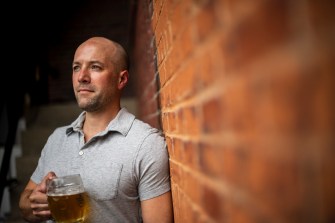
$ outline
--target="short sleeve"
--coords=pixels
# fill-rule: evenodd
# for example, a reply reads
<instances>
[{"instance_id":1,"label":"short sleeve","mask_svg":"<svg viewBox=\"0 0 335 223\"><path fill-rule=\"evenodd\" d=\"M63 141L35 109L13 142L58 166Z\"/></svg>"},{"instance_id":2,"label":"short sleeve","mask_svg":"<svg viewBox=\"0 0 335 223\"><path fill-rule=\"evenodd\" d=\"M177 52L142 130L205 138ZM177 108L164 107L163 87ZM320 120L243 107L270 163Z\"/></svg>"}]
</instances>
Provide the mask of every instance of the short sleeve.
<instances>
[{"instance_id":1,"label":"short sleeve","mask_svg":"<svg viewBox=\"0 0 335 223\"><path fill-rule=\"evenodd\" d=\"M43 178L45 173L44 174L45 164L45 155L48 145L47 143L42 150L41 152L41 156L39 157L38 164L36 168L31 177L31 180L35 183L37 184L41 182Z\"/></svg>"},{"instance_id":2,"label":"short sleeve","mask_svg":"<svg viewBox=\"0 0 335 223\"><path fill-rule=\"evenodd\" d=\"M139 181L138 189L140 200L145 200L153 198L163 194L170 190L170 182L169 163L169 159L167 150L166 143L163 136L155 132L146 137L143 142L139 150L139 152L135 162L135 171Z\"/></svg>"}]
</instances>

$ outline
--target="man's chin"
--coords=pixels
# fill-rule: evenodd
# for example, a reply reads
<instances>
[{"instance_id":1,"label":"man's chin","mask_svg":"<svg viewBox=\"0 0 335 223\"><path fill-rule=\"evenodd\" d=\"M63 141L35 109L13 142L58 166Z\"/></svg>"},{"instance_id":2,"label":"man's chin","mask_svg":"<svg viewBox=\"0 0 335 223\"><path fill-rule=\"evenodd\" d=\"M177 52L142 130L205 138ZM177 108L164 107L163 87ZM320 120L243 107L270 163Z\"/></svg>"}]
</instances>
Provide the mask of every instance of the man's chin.
<instances>
[{"instance_id":1,"label":"man's chin","mask_svg":"<svg viewBox=\"0 0 335 223\"><path fill-rule=\"evenodd\" d=\"M88 108L89 110L90 105L86 103L81 102L77 102L79 108L86 111Z\"/></svg>"},{"instance_id":2,"label":"man's chin","mask_svg":"<svg viewBox=\"0 0 335 223\"><path fill-rule=\"evenodd\" d=\"M90 104L85 104L81 103L83 104L78 104L78 107L83 110L87 112L94 112L98 110L97 108L98 107Z\"/></svg>"}]
</instances>

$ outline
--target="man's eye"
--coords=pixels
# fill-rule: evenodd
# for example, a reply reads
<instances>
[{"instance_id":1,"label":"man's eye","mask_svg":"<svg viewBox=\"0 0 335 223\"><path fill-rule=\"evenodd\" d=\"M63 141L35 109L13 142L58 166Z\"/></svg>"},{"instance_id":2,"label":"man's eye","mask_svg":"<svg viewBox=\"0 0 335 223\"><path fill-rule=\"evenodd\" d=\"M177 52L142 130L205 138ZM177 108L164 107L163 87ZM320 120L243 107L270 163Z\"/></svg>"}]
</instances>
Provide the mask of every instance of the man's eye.
<instances>
[{"instance_id":1,"label":"man's eye","mask_svg":"<svg viewBox=\"0 0 335 223\"><path fill-rule=\"evenodd\" d=\"M73 66L73 71L75 71L76 72L80 70L80 67L78 66Z\"/></svg>"},{"instance_id":2,"label":"man's eye","mask_svg":"<svg viewBox=\"0 0 335 223\"><path fill-rule=\"evenodd\" d=\"M91 68L93 70L101 70L100 66L94 65L92 65Z\"/></svg>"}]
</instances>

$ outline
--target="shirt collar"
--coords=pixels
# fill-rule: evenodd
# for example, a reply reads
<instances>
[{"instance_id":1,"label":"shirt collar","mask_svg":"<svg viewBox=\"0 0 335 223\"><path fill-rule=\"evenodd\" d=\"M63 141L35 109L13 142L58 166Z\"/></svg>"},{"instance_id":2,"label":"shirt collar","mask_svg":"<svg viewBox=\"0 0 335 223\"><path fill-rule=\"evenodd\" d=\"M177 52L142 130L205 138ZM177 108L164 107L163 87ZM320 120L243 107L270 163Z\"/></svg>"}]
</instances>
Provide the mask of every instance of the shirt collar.
<instances>
[{"instance_id":1,"label":"shirt collar","mask_svg":"<svg viewBox=\"0 0 335 223\"><path fill-rule=\"evenodd\" d=\"M126 136L128 133L135 118L134 114L129 113L127 109L125 108L121 108L116 117L112 120L111 120L106 129L108 131L115 131L119 132L123 135ZM75 121L71 123L66 130L66 132L68 135L73 132L77 132L82 130L82 127L85 119L86 113L84 110Z\"/></svg>"}]
</instances>

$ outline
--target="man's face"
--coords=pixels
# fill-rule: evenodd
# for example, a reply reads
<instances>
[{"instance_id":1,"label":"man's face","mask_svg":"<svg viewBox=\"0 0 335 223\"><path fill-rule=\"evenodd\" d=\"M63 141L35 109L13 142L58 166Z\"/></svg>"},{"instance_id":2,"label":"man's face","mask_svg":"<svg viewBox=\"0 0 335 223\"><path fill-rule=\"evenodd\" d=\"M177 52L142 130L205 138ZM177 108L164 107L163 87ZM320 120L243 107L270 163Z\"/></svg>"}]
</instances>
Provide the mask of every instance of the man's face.
<instances>
[{"instance_id":1,"label":"man's face","mask_svg":"<svg viewBox=\"0 0 335 223\"><path fill-rule=\"evenodd\" d=\"M118 103L120 93L118 89L118 75L114 71L114 65L109 55L114 55L113 48L104 46L103 44L96 43L85 43L78 48L74 56L73 69L73 73L72 78L74 91L79 107L84 110L90 112L98 111L105 108L113 102Z\"/></svg>"}]
</instances>

